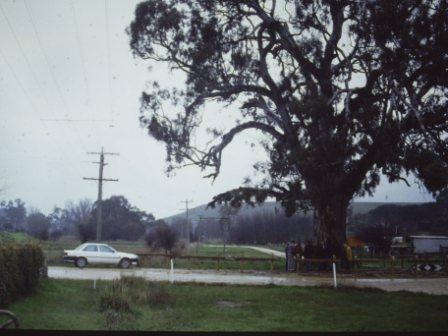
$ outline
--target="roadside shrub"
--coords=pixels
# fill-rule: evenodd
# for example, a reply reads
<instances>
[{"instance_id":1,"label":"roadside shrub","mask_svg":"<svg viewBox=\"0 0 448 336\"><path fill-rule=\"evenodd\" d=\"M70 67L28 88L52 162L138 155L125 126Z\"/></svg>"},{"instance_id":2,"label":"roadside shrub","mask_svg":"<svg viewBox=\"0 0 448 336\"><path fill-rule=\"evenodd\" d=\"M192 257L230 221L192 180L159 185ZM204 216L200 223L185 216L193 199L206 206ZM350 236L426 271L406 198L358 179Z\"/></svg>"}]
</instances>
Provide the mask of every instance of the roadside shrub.
<instances>
[{"instance_id":1,"label":"roadside shrub","mask_svg":"<svg viewBox=\"0 0 448 336\"><path fill-rule=\"evenodd\" d=\"M136 304L149 306L153 307L160 306L171 303L175 300L169 292L166 284L162 283L157 283L149 282L143 278L135 277L123 277L121 280L126 287L129 288L129 296L132 302L135 302Z\"/></svg>"},{"instance_id":2,"label":"roadside shrub","mask_svg":"<svg viewBox=\"0 0 448 336\"><path fill-rule=\"evenodd\" d=\"M130 302L137 305L143 305L152 307L159 306L171 303L174 301L165 284L148 282L142 278L134 277L124 277L119 280L114 280L111 284L107 286L103 294L100 299L100 310L103 311L113 310L120 313L130 312L132 309Z\"/></svg>"},{"instance_id":3,"label":"roadside shrub","mask_svg":"<svg viewBox=\"0 0 448 336\"><path fill-rule=\"evenodd\" d=\"M159 220L145 233L145 238L147 245L153 249L163 249L167 253L172 250L178 239L176 232L165 222L163 220Z\"/></svg>"},{"instance_id":4,"label":"roadside shrub","mask_svg":"<svg viewBox=\"0 0 448 336\"><path fill-rule=\"evenodd\" d=\"M14 238L13 237L9 232L1 231L0 234L0 244L9 243L14 242Z\"/></svg>"},{"instance_id":5,"label":"roadside shrub","mask_svg":"<svg viewBox=\"0 0 448 336\"><path fill-rule=\"evenodd\" d=\"M120 280L114 280L111 284L107 286L100 298L100 310L103 311L113 310L119 313L122 312L130 312L129 295L129 291L127 286Z\"/></svg>"},{"instance_id":6,"label":"roadside shrub","mask_svg":"<svg viewBox=\"0 0 448 336\"><path fill-rule=\"evenodd\" d=\"M175 256L180 256L188 254L188 245L186 240L184 239L179 239L181 240L177 241L171 251L172 255Z\"/></svg>"},{"instance_id":7,"label":"roadside shrub","mask_svg":"<svg viewBox=\"0 0 448 336\"><path fill-rule=\"evenodd\" d=\"M44 255L40 246L33 244L27 244L21 245L14 243L5 243L0 246L0 307L4 307L20 297L34 293L37 287L42 267L44 266Z\"/></svg>"}]
</instances>

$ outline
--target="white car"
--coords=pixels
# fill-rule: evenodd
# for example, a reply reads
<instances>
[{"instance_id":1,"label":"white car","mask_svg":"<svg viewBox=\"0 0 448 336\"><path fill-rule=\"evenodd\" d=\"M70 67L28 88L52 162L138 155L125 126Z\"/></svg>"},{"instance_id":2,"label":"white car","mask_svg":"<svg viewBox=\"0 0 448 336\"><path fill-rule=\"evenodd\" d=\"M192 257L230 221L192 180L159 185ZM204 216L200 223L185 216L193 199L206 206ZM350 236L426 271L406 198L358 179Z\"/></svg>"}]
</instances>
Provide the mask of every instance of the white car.
<instances>
[{"instance_id":1,"label":"white car","mask_svg":"<svg viewBox=\"0 0 448 336\"><path fill-rule=\"evenodd\" d=\"M119 252L106 244L98 243L85 243L72 250L64 250L63 260L69 262L73 262L78 267L82 268L89 264L114 264L124 268L128 268L132 265L138 265L138 256L135 254Z\"/></svg>"}]
</instances>

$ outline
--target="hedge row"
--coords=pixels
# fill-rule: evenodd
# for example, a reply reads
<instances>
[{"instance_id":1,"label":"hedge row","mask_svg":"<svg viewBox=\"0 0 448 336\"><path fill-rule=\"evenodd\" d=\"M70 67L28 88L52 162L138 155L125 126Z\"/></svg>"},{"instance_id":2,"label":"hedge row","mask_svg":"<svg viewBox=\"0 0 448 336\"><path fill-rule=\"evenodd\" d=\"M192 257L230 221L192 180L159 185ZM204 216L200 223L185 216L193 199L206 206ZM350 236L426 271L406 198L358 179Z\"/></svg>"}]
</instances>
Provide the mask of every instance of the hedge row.
<instances>
[{"instance_id":1,"label":"hedge row","mask_svg":"<svg viewBox=\"0 0 448 336\"><path fill-rule=\"evenodd\" d=\"M37 287L41 271L44 265L44 253L40 246L33 244L25 244L21 245L14 243L2 243L0 246L0 307L4 307L20 297L34 293Z\"/></svg>"}]
</instances>

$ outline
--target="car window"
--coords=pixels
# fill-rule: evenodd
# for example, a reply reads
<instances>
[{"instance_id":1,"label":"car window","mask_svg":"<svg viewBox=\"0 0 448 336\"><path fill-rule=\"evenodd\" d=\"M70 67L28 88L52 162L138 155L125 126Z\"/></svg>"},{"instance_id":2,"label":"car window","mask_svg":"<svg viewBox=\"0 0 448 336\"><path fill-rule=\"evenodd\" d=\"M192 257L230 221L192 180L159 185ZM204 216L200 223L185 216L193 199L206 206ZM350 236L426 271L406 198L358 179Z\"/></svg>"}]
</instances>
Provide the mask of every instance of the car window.
<instances>
[{"instance_id":1,"label":"car window","mask_svg":"<svg viewBox=\"0 0 448 336\"><path fill-rule=\"evenodd\" d=\"M99 245L99 251L101 252L114 253L114 249L113 251L110 247L102 245Z\"/></svg>"},{"instance_id":2,"label":"car window","mask_svg":"<svg viewBox=\"0 0 448 336\"><path fill-rule=\"evenodd\" d=\"M85 251L96 252L98 251L97 245L87 245L83 250Z\"/></svg>"},{"instance_id":3,"label":"car window","mask_svg":"<svg viewBox=\"0 0 448 336\"><path fill-rule=\"evenodd\" d=\"M84 244L83 244L79 245L79 246L75 248L75 250L79 250L84 249L82 248L86 245Z\"/></svg>"}]
</instances>

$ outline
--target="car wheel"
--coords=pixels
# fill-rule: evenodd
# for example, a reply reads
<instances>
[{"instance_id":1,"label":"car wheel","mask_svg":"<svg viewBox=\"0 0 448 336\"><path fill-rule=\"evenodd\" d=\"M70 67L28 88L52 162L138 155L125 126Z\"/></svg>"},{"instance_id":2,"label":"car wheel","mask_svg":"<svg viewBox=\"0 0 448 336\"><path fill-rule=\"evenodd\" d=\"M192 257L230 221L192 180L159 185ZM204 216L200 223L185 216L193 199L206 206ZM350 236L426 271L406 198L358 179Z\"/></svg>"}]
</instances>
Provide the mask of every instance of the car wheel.
<instances>
[{"instance_id":1,"label":"car wheel","mask_svg":"<svg viewBox=\"0 0 448 336\"><path fill-rule=\"evenodd\" d=\"M84 258L78 258L75 263L77 267L82 268L86 266L87 264L87 260Z\"/></svg>"},{"instance_id":2,"label":"car wheel","mask_svg":"<svg viewBox=\"0 0 448 336\"><path fill-rule=\"evenodd\" d=\"M125 258L121 260L120 265L121 268L126 268L126 269L130 267L131 263L129 259Z\"/></svg>"}]
</instances>

